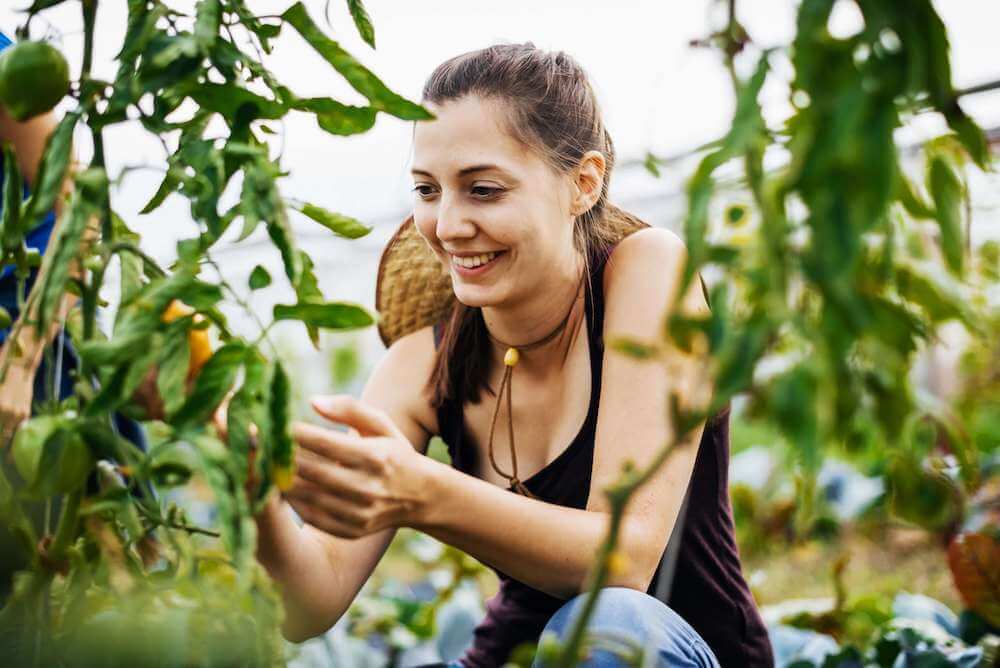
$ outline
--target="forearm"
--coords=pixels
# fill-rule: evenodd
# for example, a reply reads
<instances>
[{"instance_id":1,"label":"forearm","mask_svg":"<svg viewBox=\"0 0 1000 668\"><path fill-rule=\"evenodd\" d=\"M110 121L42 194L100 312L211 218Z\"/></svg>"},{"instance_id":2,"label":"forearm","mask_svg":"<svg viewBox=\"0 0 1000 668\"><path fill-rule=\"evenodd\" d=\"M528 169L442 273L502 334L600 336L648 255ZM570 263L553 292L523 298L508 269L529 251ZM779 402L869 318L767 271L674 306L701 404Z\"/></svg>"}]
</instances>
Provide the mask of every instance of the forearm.
<instances>
[{"instance_id":1,"label":"forearm","mask_svg":"<svg viewBox=\"0 0 1000 668\"><path fill-rule=\"evenodd\" d=\"M415 527L442 541L454 546L522 582L556 597L567 598L583 590L599 549L608 532L610 517L607 513L565 507L515 494L484 481L442 465L429 482L434 498ZM628 567L612 576L609 585L645 589L651 576L649 548L643 541L642 524L626 514L617 548L627 555Z\"/></svg>"},{"instance_id":2,"label":"forearm","mask_svg":"<svg viewBox=\"0 0 1000 668\"><path fill-rule=\"evenodd\" d=\"M350 602L344 603L337 570L332 568L323 547L305 525L299 527L294 520L287 504L275 494L256 518L258 533L257 558L272 578L280 584L286 615L282 631L287 640L298 642L320 634L330 628L345 611Z\"/></svg>"}]
</instances>

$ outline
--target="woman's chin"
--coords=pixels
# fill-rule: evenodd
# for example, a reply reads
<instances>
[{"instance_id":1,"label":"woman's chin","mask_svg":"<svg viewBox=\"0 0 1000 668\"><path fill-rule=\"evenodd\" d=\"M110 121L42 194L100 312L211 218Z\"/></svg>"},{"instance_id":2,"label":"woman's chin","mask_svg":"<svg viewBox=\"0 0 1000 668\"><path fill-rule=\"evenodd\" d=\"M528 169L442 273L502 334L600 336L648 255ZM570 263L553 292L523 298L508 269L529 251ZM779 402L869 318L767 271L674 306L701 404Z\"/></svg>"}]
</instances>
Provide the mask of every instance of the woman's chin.
<instances>
[{"instance_id":1,"label":"woman's chin","mask_svg":"<svg viewBox=\"0 0 1000 668\"><path fill-rule=\"evenodd\" d=\"M470 308L478 308L495 305L497 301L494 294L489 290L484 290L478 286L471 287L459 285L456 280L453 284L453 290L457 301Z\"/></svg>"}]
</instances>

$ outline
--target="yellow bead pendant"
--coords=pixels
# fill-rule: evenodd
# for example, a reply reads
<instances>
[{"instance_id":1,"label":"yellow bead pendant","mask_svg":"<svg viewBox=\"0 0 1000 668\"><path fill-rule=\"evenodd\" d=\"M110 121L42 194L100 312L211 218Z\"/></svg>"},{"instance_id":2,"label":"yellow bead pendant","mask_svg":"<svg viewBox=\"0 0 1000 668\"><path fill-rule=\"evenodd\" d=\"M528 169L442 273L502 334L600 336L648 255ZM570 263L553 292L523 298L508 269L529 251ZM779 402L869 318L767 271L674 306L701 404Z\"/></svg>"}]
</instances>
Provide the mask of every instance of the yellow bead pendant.
<instances>
[{"instance_id":1,"label":"yellow bead pendant","mask_svg":"<svg viewBox=\"0 0 1000 668\"><path fill-rule=\"evenodd\" d=\"M517 349L511 346L506 352L504 359L504 363L506 366L513 367L518 363L519 359L519 353Z\"/></svg>"}]
</instances>

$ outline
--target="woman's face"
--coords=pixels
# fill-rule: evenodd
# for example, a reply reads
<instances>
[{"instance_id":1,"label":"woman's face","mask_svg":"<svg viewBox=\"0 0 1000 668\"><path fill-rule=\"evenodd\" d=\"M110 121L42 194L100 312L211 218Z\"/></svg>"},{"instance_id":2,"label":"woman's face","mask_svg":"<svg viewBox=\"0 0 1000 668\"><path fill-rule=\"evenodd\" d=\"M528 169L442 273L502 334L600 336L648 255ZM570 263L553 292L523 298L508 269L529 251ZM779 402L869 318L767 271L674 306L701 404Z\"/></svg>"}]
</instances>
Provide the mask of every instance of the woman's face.
<instances>
[{"instance_id":1,"label":"woman's face","mask_svg":"<svg viewBox=\"0 0 1000 668\"><path fill-rule=\"evenodd\" d=\"M469 306L499 306L523 298L539 288L555 266L574 266L572 237L573 217L570 208L574 182L550 167L541 157L508 134L504 127L505 109L502 102L468 96L439 105L426 105L436 116L435 120L417 123L414 132L413 182L414 186L414 221L419 232L450 271L457 300ZM485 265L472 270L456 266L457 256L475 256L499 253Z\"/></svg>"}]
</instances>

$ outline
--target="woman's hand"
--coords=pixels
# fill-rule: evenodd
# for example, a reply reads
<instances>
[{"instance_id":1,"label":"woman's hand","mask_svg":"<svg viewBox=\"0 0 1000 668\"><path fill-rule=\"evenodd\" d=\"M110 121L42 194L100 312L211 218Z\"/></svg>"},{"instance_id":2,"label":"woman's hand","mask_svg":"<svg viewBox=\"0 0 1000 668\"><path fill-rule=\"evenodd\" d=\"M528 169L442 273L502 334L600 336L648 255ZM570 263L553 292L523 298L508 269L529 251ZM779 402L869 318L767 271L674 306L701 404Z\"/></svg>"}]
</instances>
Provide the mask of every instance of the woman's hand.
<instances>
[{"instance_id":1,"label":"woman's hand","mask_svg":"<svg viewBox=\"0 0 1000 668\"><path fill-rule=\"evenodd\" d=\"M415 524L428 504L429 459L419 454L386 413L348 395L316 397L312 402L314 410L327 419L352 427L357 433L341 432L300 422L293 425L293 434L300 447L296 457L296 473L293 486L285 495L291 505L306 522L319 529L343 538L356 538L388 528Z\"/></svg>"}]
</instances>

